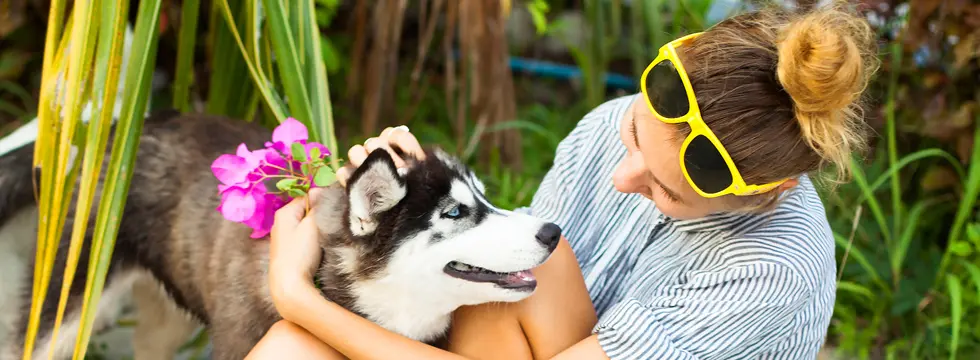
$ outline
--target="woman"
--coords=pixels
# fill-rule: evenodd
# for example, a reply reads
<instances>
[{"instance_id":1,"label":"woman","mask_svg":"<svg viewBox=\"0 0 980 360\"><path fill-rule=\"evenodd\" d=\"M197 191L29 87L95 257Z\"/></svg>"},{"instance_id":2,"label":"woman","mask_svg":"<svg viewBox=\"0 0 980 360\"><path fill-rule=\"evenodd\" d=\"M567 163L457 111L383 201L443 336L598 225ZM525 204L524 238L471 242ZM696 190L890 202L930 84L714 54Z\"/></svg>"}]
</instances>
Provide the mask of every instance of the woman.
<instances>
[{"instance_id":1,"label":"woman","mask_svg":"<svg viewBox=\"0 0 980 360\"><path fill-rule=\"evenodd\" d=\"M284 318L253 351L254 358L281 357L288 352L319 358L489 358L661 359L814 358L825 340L835 298L834 241L822 206L807 173L832 164L844 176L851 153L863 149L865 125L860 118L860 97L875 69L873 33L860 17L832 7L801 15L771 9L733 17L704 32L678 39L663 49L644 74L642 93L609 101L590 112L559 146L554 164L527 211L562 226L565 238L551 259L535 271L541 287L523 302L461 308L455 314L447 352L398 336L325 300L314 290L309 272L319 258L313 225L295 202L279 211L272 237L271 286L276 305ZM416 152L420 144L407 131L391 129L348 152L351 164L358 165L374 148L396 146Z\"/></svg>"}]
</instances>

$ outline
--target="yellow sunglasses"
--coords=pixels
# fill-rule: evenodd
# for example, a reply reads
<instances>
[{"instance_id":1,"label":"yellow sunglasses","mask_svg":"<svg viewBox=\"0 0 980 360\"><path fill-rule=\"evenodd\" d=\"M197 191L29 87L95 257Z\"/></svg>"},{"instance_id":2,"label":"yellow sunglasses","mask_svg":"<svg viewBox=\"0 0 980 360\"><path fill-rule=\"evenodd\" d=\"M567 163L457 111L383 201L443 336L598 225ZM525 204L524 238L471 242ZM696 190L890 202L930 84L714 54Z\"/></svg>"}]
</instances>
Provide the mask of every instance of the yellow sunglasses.
<instances>
[{"instance_id":1,"label":"yellow sunglasses","mask_svg":"<svg viewBox=\"0 0 980 360\"><path fill-rule=\"evenodd\" d=\"M746 184L725 148L703 121L693 89L683 65L677 55L676 48L703 33L694 33L675 40L661 47L657 57L645 70L641 78L641 88L650 110L661 122L674 124L687 123L691 128L691 132L683 142L680 151L680 165L685 178L698 194L708 199L729 194L745 196L766 192L776 188L786 179L762 185L750 185Z\"/></svg>"}]
</instances>

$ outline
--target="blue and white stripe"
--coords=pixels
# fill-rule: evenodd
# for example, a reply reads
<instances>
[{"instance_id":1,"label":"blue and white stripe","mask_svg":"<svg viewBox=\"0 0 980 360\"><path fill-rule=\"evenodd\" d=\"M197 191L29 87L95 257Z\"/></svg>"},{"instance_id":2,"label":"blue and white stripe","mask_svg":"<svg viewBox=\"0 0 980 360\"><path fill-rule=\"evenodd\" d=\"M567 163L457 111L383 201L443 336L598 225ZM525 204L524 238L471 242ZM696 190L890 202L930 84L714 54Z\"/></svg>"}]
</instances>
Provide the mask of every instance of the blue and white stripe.
<instances>
[{"instance_id":1,"label":"blue and white stripe","mask_svg":"<svg viewBox=\"0 0 980 360\"><path fill-rule=\"evenodd\" d=\"M609 101L587 114L559 147L554 164L527 211L561 226L578 259L600 321L594 330L604 351L613 359L814 359L823 344L833 309L836 288L835 277L834 240L821 202L809 178L802 177L799 186L789 192L776 210L763 215L719 214L696 220L673 220L660 213L654 203L638 195L620 193L612 186L611 173L626 151L619 138L619 125L635 96L630 96Z\"/></svg>"}]
</instances>

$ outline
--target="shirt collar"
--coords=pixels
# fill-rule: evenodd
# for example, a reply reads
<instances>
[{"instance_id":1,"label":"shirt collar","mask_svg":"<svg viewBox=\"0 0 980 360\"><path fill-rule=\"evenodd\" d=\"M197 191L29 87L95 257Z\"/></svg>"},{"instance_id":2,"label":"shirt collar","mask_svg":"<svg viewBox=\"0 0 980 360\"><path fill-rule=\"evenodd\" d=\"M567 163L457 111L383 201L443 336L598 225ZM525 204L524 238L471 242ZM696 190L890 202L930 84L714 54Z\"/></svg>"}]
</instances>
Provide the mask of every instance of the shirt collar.
<instances>
[{"instance_id":1,"label":"shirt collar","mask_svg":"<svg viewBox=\"0 0 980 360\"><path fill-rule=\"evenodd\" d=\"M671 219L670 222L672 222L677 230L688 232L707 232L731 230L735 228L759 218L760 214L741 213L727 212L725 213L717 213L695 219L688 219L684 220L678 219Z\"/></svg>"},{"instance_id":2,"label":"shirt collar","mask_svg":"<svg viewBox=\"0 0 980 360\"><path fill-rule=\"evenodd\" d=\"M679 230L687 232L701 232L725 230L735 230L736 228L742 232L751 230L762 224L776 212L781 211L777 209L772 212L756 213L732 212L715 213L701 218L684 220L674 219L670 220L676 227ZM780 200L793 196L799 196L803 188L811 186L809 179L805 175L800 177L800 185L793 189L782 194Z\"/></svg>"}]
</instances>

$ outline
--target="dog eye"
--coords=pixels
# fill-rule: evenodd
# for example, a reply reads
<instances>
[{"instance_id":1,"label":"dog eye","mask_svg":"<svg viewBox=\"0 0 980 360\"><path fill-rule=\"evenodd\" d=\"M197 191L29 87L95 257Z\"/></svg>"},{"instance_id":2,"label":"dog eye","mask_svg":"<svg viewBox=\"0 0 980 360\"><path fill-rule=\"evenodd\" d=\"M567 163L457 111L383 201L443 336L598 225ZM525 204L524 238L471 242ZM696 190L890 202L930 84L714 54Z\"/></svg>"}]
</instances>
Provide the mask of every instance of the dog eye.
<instances>
[{"instance_id":1,"label":"dog eye","mask_svg":"<svg viewBox=\"0 0 980 360\"><path fill-rule=\"evenodd\" d=\"M456 206L455 206L444 214L445 217L453 219L460 217L461 213L460 206L458 205Z\"/></svg>"}]
</instances>

